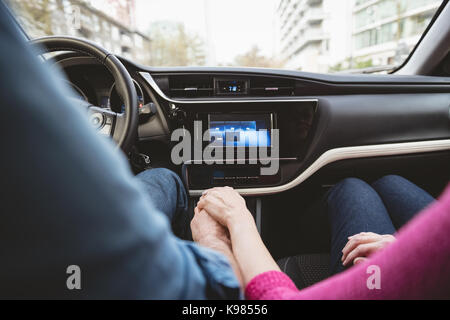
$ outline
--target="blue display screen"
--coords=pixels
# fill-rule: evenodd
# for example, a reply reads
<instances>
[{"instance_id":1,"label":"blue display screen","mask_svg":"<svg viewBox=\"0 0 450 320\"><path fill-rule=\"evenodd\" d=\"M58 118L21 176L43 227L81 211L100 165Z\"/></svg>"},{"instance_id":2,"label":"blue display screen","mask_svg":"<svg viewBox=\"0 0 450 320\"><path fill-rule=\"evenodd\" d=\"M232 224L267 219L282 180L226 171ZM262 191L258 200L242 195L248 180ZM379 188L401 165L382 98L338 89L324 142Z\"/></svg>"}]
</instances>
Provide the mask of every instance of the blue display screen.
<instances>
[{"instance_id":1,"label":"blue display screen","mask_svg":"<svg viewBox=\"0 0 450 320\"><path fill-rule=\"evenodd\" d=\"M229 120L225 121L210 121L210 130L211 142L214 142L218 146L222 145L228 147L271 147L271 142L270 129L265 120L254 120L242 121Z\"/></svg>"}]
</instances>

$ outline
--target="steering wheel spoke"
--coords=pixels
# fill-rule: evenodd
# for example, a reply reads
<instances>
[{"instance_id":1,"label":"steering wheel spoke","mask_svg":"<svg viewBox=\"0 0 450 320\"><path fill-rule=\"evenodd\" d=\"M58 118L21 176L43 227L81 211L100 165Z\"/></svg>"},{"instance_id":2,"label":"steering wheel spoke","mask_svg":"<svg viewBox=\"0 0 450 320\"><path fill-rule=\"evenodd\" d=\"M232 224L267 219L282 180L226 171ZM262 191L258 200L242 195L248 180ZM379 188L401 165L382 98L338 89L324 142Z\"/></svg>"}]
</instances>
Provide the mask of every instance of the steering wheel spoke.
<instances>
[{"instance_id":1,"label":"steering wheel spoke","mask_svg":"<svg viewBox=\"0 0 450 320\"><path fill-rule=\"evenodd\" d=\"M110 110L98 107L92 106L89 109L89 122L93 128L97 130L100 135L107 136L113 136L114 130L113 130L116 125L116 119L118 118L118 114Z\"/></svg>"}]
</instances>

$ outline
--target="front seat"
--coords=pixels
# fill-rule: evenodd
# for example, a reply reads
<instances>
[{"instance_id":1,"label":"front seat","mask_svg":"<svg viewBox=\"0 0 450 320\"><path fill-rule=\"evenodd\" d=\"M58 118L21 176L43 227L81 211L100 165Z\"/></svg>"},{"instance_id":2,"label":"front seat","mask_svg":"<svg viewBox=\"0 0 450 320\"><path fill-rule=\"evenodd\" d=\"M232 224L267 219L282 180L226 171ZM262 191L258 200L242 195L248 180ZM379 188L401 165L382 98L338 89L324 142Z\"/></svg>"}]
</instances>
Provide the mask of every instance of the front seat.
<instances>
[{"instance_id":1,"label":"front seat","mask_svg":"<svg viewBox=\"0 0 450 320\"><path fill-rule=\"evenodd\" d=\"M281 270L291 278L299 290L308 287L325 279L330 276L330 254L305 254L283 258L277 262Z\"/></svg>"}]
</instances>

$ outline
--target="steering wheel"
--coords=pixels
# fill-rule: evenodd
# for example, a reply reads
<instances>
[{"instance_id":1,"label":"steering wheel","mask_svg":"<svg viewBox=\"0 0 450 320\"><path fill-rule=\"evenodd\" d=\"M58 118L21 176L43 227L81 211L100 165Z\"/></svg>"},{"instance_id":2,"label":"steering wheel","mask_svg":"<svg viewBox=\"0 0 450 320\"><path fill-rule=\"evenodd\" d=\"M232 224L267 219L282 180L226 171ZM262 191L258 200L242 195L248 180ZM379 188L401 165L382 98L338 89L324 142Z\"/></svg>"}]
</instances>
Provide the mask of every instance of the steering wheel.
<instances>
[{"instance_id":1,"label":"steering wheel","mask_svg":"<svg viewBox=\"0 0 450 320\"><path fill-rule=\"evenodd\" d=\"M123 113L117 113L110 110L95 106L84 100L71 98L71 100L89 110L89 120L91 124L100 134L112 137L117 144L117 148L121 148L127 154L132 146L137 135L138 125L138 102L136 90L131 77L127 70L118 58L104 49L92 42L73 37L64 37L52 36L39 38L31 41L38 54L61 51L72 51L81 53L94 58L101 64L106 67L114 78L117 92L123 101L125 107Z\"/></svg>"}]
</instances>

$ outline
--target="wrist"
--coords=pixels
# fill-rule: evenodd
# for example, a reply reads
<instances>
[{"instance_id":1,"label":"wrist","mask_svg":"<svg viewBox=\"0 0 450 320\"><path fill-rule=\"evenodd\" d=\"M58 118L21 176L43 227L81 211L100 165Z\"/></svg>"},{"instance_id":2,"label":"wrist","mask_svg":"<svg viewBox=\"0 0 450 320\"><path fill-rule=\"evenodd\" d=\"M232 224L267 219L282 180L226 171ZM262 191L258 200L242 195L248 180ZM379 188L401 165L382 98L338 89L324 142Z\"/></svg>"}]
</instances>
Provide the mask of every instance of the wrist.
<instances>
[{"instance_id":1,"label":"wrist","mask_svg":"<svg viewBox=\"0 0 450 320\"><path fill-rule=\"evenodd\" d=\"M207 235L196 241L196 242L205 247L207 247L212 249L216 249L226 247L231 247L231 242L229 238L225 236L215 235Z\"/></svg>"},{"instance_id":2,"label":"wrist","mask_svg":"<svg viewBox=\"0 0 450 320\"><path fill-rule=\"evenodd\" d=\"M242 232L248 233L250 231L257 231L256 224L253 217L251 213L246 209L245 211L239 214L235 214L231 215L227 222L227 227L230 233L230 235L233 234L238 234Z\"/></svg>"}]
</instances>

